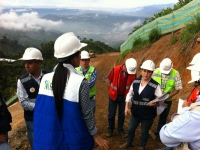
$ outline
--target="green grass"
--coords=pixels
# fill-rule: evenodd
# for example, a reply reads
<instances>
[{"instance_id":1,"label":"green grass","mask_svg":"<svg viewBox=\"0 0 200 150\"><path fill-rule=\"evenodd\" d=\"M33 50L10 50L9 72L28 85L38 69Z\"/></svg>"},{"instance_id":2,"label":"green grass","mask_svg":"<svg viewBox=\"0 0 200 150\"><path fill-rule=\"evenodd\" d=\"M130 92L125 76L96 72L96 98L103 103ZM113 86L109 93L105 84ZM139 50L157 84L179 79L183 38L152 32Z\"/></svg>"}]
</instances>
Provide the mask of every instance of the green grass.
<instances>
[{"instance_id":1,"label":"green grass","mask_svg":"<svg viewBox=\"0 0 200 150\"><path fill-rule=\"evenodd\" d=\"M152 29L149 35L149 41L151 44L157 41L161 36L160 32L157 28L153 28L155 29Z\"/></svg>"},{"instance_id":2,"label":"green grass","mask_svg":"<svg viewBox=\"0 0 200 150\"><path fill-rule=\"evenodd\" d=\"M190 41L192 39L193 39L197 32L198 33L200 30L200 14L199 14L195 16L194 15L194 20L191 22L185 25L187 26L185 28L181 35L180 40L181 38L182 43L186 43Z\"/></svg>"},{"instance_id":3,"label":"green grass","mask_svg":"<svg viewBox=\"0 0 200 150\"><path fill-rule=\"evenodd\" d=\"M150 47L152 43L153 43L158 40L161 36L161 35L158 29L157 28L153 28L155 29L152 29L149 35L149 38L147 40L143 40L139 37L134 40L133 45L131 49L125 50L122 52L121 53L118 57L116 61L116 63L120 62L121 60L125 58L128 53L137 51L141 49L141 48Z\"/></svg>"},{"instance_id":4,"label":"green grass","mask_svg":"<svg viewBox=\"0 0 200 150\"><path fill-rule=\"evenodd\" d=\"M175 44L178 40L178 37L175 35L173 35L170 41L171 45Z\"/></svg>"},{"instance_id":5,"label":"green grass","mask_svg":"<svg viewBox=\"0 0 200 150\"><path fill-rule=\"evenodd\" d=\"M161 36L160 32L158 28L153 28L155 29L152 29L149 35L149 36L148 40L143 40L139 37L134 40L132 48L128 50L124 50L119 56L117 60L117 62L118 62L124 58L128 53L136 51L142 48L151 46L152 44L158 40ZM180 41L181 40L183 44L187 44L192 38L193 40L196 35L196 34L200 32L200 13L196 15L195 14L193 21L187 24L186 24L185 28L180 37ZM171 43L172 45L178 41L179 40L177 36L173 35L173 37L171 39Z\"/></svg>"}]
</instances>

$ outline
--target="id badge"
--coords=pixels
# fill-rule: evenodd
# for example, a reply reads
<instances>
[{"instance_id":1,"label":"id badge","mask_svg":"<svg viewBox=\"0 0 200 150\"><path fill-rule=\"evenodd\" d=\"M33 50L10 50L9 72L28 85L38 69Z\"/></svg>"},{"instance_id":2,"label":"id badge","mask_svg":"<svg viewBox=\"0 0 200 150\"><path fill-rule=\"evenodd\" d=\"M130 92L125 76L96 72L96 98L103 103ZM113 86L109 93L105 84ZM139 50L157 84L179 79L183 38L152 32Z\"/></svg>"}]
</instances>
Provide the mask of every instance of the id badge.
<instances>
[{"instance_id":1,"label":"id badge","mask_svg":"<svg viewBox=\"0 0 200 150\"><path fill-rule=\"evenodd\" d=\"M162 84L161 87L161 89L165 89L165 84Z\"/></svg>"}]
</instances>

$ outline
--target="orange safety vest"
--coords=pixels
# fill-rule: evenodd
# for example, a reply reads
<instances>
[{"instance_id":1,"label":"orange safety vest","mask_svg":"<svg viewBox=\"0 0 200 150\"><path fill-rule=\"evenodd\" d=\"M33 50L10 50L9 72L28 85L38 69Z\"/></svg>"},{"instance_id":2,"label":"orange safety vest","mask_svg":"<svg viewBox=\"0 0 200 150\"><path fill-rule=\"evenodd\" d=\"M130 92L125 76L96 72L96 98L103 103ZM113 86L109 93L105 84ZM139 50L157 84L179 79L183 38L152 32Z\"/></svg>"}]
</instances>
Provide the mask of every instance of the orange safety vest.
<instances>
[{"instance_id":1,"label":"orange safety vest","mask_svg":"<svg viewBox=\"0 0 200 150\"><path fill-rule=\"evenodd\" d=\"M120 74L121 76L120 70L121 72L121 66L123 65L118 65L120 66L116 66L113 71L114 71L114 75L113 80L110 86L109 93L111 99L115 101L117 97L117 92L120 85ZM124 94L124 98L126 98L126 96L134 79L136 78L136 75L134 74L130 75L132 74L129 74L127 80L126 85L126 89Z\"/></svg>"}]
</instances>

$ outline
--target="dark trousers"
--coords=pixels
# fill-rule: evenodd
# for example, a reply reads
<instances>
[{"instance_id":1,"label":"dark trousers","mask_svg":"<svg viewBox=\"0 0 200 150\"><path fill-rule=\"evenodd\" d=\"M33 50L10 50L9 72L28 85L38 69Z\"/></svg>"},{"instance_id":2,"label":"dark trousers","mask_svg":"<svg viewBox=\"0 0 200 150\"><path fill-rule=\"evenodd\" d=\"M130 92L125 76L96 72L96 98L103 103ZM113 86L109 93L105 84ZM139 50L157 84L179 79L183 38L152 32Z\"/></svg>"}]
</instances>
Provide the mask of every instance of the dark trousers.
<instances>
[{"instance_id":1,"label":"dark trousers","mask_svg":"<svg viewBox=\"0 0 200 150\"><path fill-rule=\"evenodd\" d=\"M155 132L156 136L159 136L159 133L161 129L166 123L169 112L171 107L172 101L165 101L166 105L167 103L167 108L165 108L163 112L160 114L158 123L157 127L157 131Z\"/></svg>"},{"instance_id":2,"label":"dark trousers","mask_svg":"<svg viewBox=\"0 0 200 150\"><path fill-rule=\"evenodd\" d=\"M118 132L124 131L123 127L124 123L125 115L124 113L125 109L125 100L124 96L117 96L116 100L114 102L113 100L109 98L108 114L108 123L109 125L108 130L113 131L115 128L115 117L117 109L117 105L118 107Z\"/></svg>"},{"instance_id":3,"label":"dark trousers","mask_svg":"<svg viewBox=\"0 0 200 150\"><path fill-rule=\"evenodd\" d=\"M151 119L147 119L149 120L139 118L134 116L131 116L131 117L128 129L128 136L127 143L128 145L132 145L133 139L134 141L135 132L139 124L141 123L141 138L140 145L141 147L145 147L148 140L149 132L150 129L153 123L154 119L155 118Z\"/></svg>"},{"instance_id":4,"label":"dark trousers","mask_svg":"<svg viewBox=\"0 0 200 150\"><path fill-rule=\"evenodd\" d=\"M33 121L26 121L25 119L27 131L29 141L31 148L31 150L33 150L33 146L34 134L34 130Z\"/></svg>"}]
</instances>

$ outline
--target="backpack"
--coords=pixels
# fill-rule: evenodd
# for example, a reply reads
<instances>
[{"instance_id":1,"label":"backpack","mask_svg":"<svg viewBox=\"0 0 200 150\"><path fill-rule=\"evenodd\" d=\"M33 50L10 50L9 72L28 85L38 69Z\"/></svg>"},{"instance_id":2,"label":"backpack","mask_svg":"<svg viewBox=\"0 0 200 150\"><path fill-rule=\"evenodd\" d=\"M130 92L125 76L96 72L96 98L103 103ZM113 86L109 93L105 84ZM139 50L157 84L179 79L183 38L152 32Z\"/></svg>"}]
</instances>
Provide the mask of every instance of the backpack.
<instances>
[{"instance_id":1,"label":"backpack","mask_svg":"<svg viewBox=\"0 0 200 150\"><path fill-rule=\"evenodd\" d=\"M10 124L12 121L12 117L10 113L7 108L7 106L4 100L2 95L1 94L0 92L0 134L5 133L6 133L11 130L11 126Z\"/></svg>"}]
</instances>

